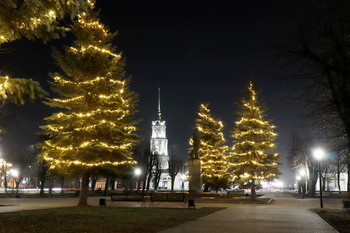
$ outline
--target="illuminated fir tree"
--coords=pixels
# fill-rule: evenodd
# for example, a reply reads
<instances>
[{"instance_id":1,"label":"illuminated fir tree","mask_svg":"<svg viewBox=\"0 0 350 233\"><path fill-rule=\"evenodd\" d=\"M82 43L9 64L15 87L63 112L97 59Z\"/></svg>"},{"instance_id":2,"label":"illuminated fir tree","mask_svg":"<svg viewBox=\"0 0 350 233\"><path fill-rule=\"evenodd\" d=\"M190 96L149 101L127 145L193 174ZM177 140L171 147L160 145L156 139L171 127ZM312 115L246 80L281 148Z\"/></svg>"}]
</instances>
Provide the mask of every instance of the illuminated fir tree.
<instances>
[{"instance_id":1,"label":"illuminated fir tree","mask_svg":"<svg viewBox=\"0 0 350 233\"><path fill-rule=\"evenodd\" d=\"M24 104L25 99L33 100L39 97L42 97L47 93L41 88L39 83L30 79L10 78L7 76L0 76L0 101L5 102L3 101L8 101L13 102L17 104Z\"/></svg>"},{"instance_id":2,"label":"illuminated fir tree","mask_svg":"<svg viewBox=\"0 0 350 233\"><path fill-rule=\"evenodd\" d=\"M71 29L76 38L72 47L65 47L65 53L55 52L54 57L57 63L66 75L56 73L51 75L52 79L51 85L53 90L58 94L58 98L49 98L46 104L52 107L63 109L46 118L47 124L41 127L44 134L48 135L49 139L44 141L40 146L44 151L39 155L50 164L51 168L63 173L83 174L80 200L78 205L87 205L87 193L90 173L94 171L104 169L113 170L137 163L131 158L133 146L138 142L139 138L135 133L137 121L133 119L137 98L135 94L129 90L128 79L125 79L124 62L120 53L116 53L110 42L116 36L110 33L103 24L101 24L94 13L81 15L76 23Z\"/></svg>"},{"instance_id":3,"label":"illuminated fir tree","mask_svg":"<svg viewBox=\"0 0 350 233\"><path fill-rule=\"evenodd\" d=\"M0 7L0 44L13 41L24 37L31 39L41 38L45 41L50 39L57 38L65 33L65 31L70 30L64 24L60 23L68 15L72 18L76 17L79 12L87 11L88 7L94 4L93 0L35 0L1 0Z\"/></svg>"},{"instance_id":4,"label":"illuminated fir tree","mask_svg":"<svg viewBox=\"0 0 350 233\"><path fill-rule=\"evenodd\" d=\"M228 184L228 166L226 154L227 152L227 146L224 145L225 141L223 133L223 126L222 122L214 118L211 113L208 104L201 104L199 107L198 117L196 120L195 131L196 129L199 140L198 156L201 162L202 174L202 178L204 186L204 191L213 190L217 191L222 188L226 188ZM191 148L189 148L189 151L193 151L193 140L191 137L190 142Z\"/></svg>"},{"instance_id":5,"label":"illuminated fir tree","mask_svg":"<svg viewBox=\"0 0 350 233\"><path fill-rule=\"evenodd\" d=\"M280 155L276 153L270 153L277 145L273 142L278 135L274 132L275 126L265 119L264 108L257 98L257 94L254 88L253 82L249 82L247 89L245 91L245 95L240 102L240 106L241 110L238 113L240 117L240 120L235 122L235 127L232 134L233 142L231 161L231 168L234 172L235 177L234 181L242 186L251 188L251 194L253 199L255 199L256 193L255 191L257 186L263 181L270 181L277 178L279 174L278 162Z\"/></svg>"},{"instance_id":6,"label":"illuminated fir tree","mask_svg":"<svg viewBox=\"0 0 350 233\"><path fill-rule=\"evenodd\" d=\"M79 12L83 12L94 5L94 0L49 0L0 0L0 45L19 39L23 37L30 39L41 39L45 41L59 37L69 30L62 22L65 17L69 15L72 19L76 17ZM10 101L19 104L23 104L26 97L32 100L38 97L43 97L45 91L40 87L39 83L30 79L11 78L8 76L0 76L0 101Z\"/></svg>"}]
</instances>

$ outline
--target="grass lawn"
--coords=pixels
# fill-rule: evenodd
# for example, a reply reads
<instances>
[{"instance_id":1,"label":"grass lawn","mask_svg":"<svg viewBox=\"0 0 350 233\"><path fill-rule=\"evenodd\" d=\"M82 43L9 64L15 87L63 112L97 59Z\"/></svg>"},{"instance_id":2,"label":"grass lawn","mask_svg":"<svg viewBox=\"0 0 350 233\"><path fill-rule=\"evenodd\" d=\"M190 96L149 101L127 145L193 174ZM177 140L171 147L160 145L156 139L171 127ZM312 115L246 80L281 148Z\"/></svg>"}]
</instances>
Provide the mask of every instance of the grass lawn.
<instances>
[{"instance_id":1,"label":"grass lawn","mask_svg":"<svg viewBox=\"0 0 350 233\"><path fill-rule=\"evenodd\" d=\"M126 208L104 207L69 207L65 208L61 208L38 210L25 211L2 213L0 215L0 233L23 233L27 232L38 233L51 232L78 233L82 232L95 233L112 233L110 232L130 233L141 232L146 233L156 232L210 214L225 208L180 209L180 208L169 209L165 208Z\"/></svg>"},{"instance_id":2,"label":"grass lawn","mask_svg":"<svg viewBox=\"0 0 350 233\"><path fill-rule=\"evenodd\" d=\"M332 226L340 233L350 233L350 210L329 209L315 209L313 211L326 221Z\"/></svg>"}]
</instances>

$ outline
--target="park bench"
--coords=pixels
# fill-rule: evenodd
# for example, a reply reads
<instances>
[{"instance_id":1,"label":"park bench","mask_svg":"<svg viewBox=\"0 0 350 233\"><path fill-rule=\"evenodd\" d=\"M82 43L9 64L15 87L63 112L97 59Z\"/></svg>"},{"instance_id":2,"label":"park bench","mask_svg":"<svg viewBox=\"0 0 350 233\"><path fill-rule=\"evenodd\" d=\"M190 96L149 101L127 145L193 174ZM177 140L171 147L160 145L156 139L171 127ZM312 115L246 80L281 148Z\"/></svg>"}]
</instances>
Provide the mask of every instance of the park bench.
<instances>
[{"instance_id":1,"label":"park bench","mask_svg":"<svg viewBox=\"0 0 350 233\"><path fill-rule=\"evenodd\" d=\"M220 193L204 192L197 192L195 193L190 193L188 196L188 197L193 198L211 198L220 197Z\"/></svg>"},{"instance_id":2,"label":"park bench","mask_svg":"<svg viewBox=\"0 0 350 233\"><path fill-rule=\"evenodd\" d=\"M154 205L155 203L166 202L175 202L179 203L183 205L183 207L186 205L187 199L186 195L183 193L150 193L150 197L151 205Z\"/></svg>"},{"instance_id":3,"label":"park bench","mask_svg":"<svg viewBox=\"0 0 350 233\"><path fill-rule=\"evenodd\" d=\"M235 190L233 191L229 191L226 195L226 196L231 197L240 197L244 196L244 190Z\"/></svg>"},{"instance_id":4,"label":"park bench","mask_svg":"<svg viewBox=\"0 0 350 233\"><path fill-rule=\"evenodd\" d=\"M111 193L111 206L113 202L126 202L130 201L137 202L142 202L143 204L144 199L144 195L141 193Z\"/></svg>"}]
</instances>

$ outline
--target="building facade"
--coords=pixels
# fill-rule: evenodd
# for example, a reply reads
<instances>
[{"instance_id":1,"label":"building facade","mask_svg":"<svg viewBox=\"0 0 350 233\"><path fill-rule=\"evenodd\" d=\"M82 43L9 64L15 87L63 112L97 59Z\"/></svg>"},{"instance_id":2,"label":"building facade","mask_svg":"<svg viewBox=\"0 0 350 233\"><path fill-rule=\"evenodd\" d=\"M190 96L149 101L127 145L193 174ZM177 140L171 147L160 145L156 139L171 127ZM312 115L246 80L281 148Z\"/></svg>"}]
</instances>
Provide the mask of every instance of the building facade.
<instances>
[{"instance_id":1,"label":"building facade","mask_svg":"<svg viewBox=\"0 0 350 233\"><path fill-rule=\"evenodd\" d=\"M160 105L160 88L158 88L158 110L157 114L158 116L156 121L152 121L152 132L150 140L150 149L152 154L157 155L158 160L160 164L161 171L161 175L159 181L157 189L160 190L171 190L171 178L169 174L169 165L168 144L168 140L166 136L166 121L162 120L161 110ZM174 190L184 190L185 176L180 171L175 178L174 186ZM152 188L155 188L155 181L153 178Z\"/></svg>"}]
</instances>

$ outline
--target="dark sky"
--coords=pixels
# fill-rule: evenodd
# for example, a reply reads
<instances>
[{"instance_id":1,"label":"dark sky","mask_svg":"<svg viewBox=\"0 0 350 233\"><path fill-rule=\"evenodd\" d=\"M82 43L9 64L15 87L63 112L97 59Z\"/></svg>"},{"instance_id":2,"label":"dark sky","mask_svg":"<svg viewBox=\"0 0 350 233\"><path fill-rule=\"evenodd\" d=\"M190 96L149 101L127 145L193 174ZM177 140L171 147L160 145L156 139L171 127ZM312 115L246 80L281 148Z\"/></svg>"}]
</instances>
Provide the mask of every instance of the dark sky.
<instances>
[{"instance_id":1,"label":"dark sky","mask_svg":"<svg viewBox=\"0 0 350 233\"><path fill-rule=\"evenodd\" d=\"M277 141L279 145L277 151L284 156L281 179L288 184L293 184L294 175L287 169L288 165L286 159L291 133L299 130L302 110L292 99L299 91L281 82L288 70L273 60L274 51L270 47L285 40L283 33L283 10L285 6L276 0L218 1L171 1L153 2L145 1L141 4L137 1L102 1L97 0L97 8L101 9L101 20L113 31L118 31L118 35L114 43L126 58L126 72L133 77L131 88L139 94L139 117L143 119L140 132L148 140L151 133L151 121L156 119L157 105L157 87L161 86L162 114L167 123L167 134L170 147L175 144L175 153L184 159L187 155L187 142L191 135L199 103L209 102L214 115L222 119L225 126L226 139L231 146L229 134L233 127L233 123L237 118L235 114L236 108L235 101L240 98L248 80L248 76L253 72L257 86L261 91L261 96L268 107L267 116L277 127L280 135ZM59 46L63 43L69 43L67 38L43 44L40 40L35 42L23 40L2 46L10 51L0 55L1 72L13 77L30 78L39 81L47 91L48 73L58 71L50 55L51 46ZM4 122L8 132L0 143L18 143L33 144L37 142L38 125L43 123L43 118L52 112L39 100L32 104L28 103L23 106L14 108L16 112L10 115Z\"/></svg>"}]
</instances>

